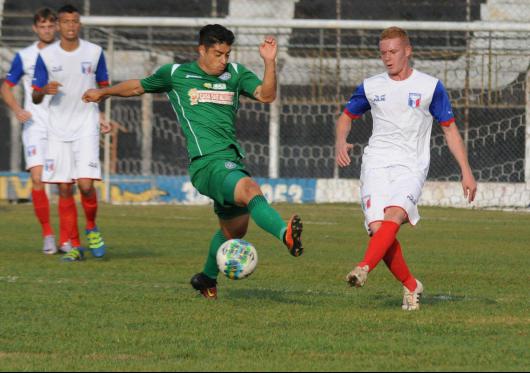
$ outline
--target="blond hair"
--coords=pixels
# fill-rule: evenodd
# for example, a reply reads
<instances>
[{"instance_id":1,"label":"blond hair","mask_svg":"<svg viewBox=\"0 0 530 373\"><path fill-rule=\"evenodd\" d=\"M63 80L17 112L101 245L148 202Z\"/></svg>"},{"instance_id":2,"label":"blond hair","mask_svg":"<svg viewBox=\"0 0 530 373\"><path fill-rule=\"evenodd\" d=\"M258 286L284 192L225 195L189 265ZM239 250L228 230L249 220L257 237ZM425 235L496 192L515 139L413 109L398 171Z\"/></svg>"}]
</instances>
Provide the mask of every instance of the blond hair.
<instances>
[{"instance_id":1,"label":"blond hair","mask_svg":"<svg viewBox=\"0 0 530 373\"><path fill-rule=\"evenodd\" d=\"M410 40L407 33L404 29L397 27L393 26L386 29L381 32L380 37L380 41L386 40L387 39L391 39L398 38L402 40L407 44L410 45Z\"/></svg>"}]
</instances>

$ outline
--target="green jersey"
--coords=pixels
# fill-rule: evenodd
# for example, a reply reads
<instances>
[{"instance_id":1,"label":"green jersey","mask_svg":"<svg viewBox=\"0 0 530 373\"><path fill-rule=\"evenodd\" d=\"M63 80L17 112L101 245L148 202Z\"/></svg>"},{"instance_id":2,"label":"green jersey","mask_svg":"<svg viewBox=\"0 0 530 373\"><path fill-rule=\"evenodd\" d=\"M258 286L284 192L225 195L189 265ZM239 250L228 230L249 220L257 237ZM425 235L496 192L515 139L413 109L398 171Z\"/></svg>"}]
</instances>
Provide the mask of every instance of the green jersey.
<instances>
[{"instance_id":1,"label":"green jersey","mask_svg":"<svg viewBox=\"0 0 530 373\"><path fill-rule=\"evenodd\" d=\"M224 73L218 76L212 76L207 74L198 66L197 62L182 64L167 64L158 69L153 75L141 80L141 85L147 93L166 93L182 127L187 143L188 152L190 160L234 146L243 157L243 152L236 139L235 132L235 120L239 105L239 98L241 94L252 98L257 87L262 84L261 80L252 72L240 64L229 63Z\"/></svg>"}]
</instances>

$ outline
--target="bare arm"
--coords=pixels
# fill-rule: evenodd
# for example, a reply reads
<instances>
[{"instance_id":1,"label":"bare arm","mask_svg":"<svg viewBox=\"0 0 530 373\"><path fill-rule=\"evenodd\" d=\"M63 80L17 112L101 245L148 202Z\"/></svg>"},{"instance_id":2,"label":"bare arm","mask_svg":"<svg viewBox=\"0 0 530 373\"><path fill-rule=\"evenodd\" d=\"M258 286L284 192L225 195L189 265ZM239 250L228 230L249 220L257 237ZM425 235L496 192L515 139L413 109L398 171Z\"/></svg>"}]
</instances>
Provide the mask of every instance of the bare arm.
<instances>
[{"instance_id":1,"label":"bare arm","mask_svg":"<svg viewBox=\"0 0 530 373\"><path fill-rule=\"evenodd\" d=\"M23 109L19 104L12 90L12 88L5 80L0 88L1 94L3 99L6 104L16 116L17 120L23 123L31 119L31 113Z\"/></svg>"},{"instance_id":2,"label":"bare arm","mask_svg":"<svg viewBox=\"0 0 530 373\"><path fill-rule=\"evenodd\" d=\"M456 125L453 122L450 126L442 127L449 148L460 167L462 174L462 184L464 195L470 204L475 198L477 189L477 185L471 169L469 163L466 149L461 136Z\"/></svg>"},{"instance_id":3,"label":"bare arm","mask_svg":"<svg viewBox=\"0 0 530 373\"><path fill-rule=\"evenodd\" d=\"M336 161L339 166L342 167L348 166L351 162L349 151L353 148L352 144L347 143L347 138L351 130L351 124L352 120L349 116L344 113L343 112L337 121L336 128Z\"/></svg>"},{"instance_id":4,"label":"bare arm","mask_svg":"<svg viewBox=\"0 0 530 373\"><path fill-rule=\"evenodd\" d=\"M39 91L33 90L32 95L32 102L37 105L41 103L43 100L45 96L45 94L43 91Z\"/></svg>"},{"instance_id":5,"label":"bare arm","mask_svg":"<svg viewBox=\"0 0 530 373\"><path fill-rule=\"evenodd\" d=\"M130 80L124 81L116 85L98 89L92 89L88 90L83 94L82 99L85 102L99 102L104 99L110 96L128 97L141 95L145 93L145 91L142 86L140 80L134 79L136 80Z\"/></svg>"},{"instance_id":6,"label":"bare arm","mask_svg":"<svg viewBox=\"0 0 530 373\"><path fill-rule=\"evenodd\" d=\"M32 100L34 104L40 104L43 100L46 94L47 95L55 95L59 92L59 88L63 85L56 81L51 81L53 82L50 82L40 90L38 90L34 89L32 93Z\"/></svg>"},{"instance_id":7,"label":"bare arm","mask_svg":"<svg viewBox=\"0 0 530 373\"><path fill-rule=\"evenodd\" d=\"M272 103L275 99L277 90L276 67L277 45L276 39L269 35L260 46L260 55L263 59L265 64L264 76L262 85L257 87L254 93L254 97L259 101L265 103Z\"/></svg>"}]
</instances>

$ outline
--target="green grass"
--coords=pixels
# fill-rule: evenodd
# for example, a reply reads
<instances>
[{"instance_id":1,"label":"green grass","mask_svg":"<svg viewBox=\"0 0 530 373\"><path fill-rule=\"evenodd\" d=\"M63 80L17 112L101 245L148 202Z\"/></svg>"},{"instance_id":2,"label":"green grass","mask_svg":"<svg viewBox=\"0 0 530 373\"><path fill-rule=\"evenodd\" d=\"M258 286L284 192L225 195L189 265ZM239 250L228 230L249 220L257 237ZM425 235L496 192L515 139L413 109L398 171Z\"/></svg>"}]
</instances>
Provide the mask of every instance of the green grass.
<instances>
[{"instance_id":1,"label":"green grass","mask_svg":"<svg viewBox=\"0 0 530 373\"><path fill-rule=\"evenodd\" d=\"M279 211L286 219L295 209L305 220L305 256L294 258L273 238L251 225L247 239L257 247L260 262L252 277L238 282L220 278L218 302L207 301L195 295L188 283L191 276L202 268L211 234L216 230L216 221L210 207L162 206L101 206L99 224L111 249L105 261L90 259L80 263L61 263L58 256L47 257L40 253L39 230L30 205L0 205L0 371L210 370L284 371L433 370L445 371L526 370L530 369L530 277L530 213L421 208L423 219L417 228L403 227L399 237L412 272L424 283L426 290L421 312L402 312L401 307L402 288L382 264L371 274L365 289L349 289L343 280L353 263L361 259L367 240L358 205L277 205Z\"/></svg>"}]
</instances>

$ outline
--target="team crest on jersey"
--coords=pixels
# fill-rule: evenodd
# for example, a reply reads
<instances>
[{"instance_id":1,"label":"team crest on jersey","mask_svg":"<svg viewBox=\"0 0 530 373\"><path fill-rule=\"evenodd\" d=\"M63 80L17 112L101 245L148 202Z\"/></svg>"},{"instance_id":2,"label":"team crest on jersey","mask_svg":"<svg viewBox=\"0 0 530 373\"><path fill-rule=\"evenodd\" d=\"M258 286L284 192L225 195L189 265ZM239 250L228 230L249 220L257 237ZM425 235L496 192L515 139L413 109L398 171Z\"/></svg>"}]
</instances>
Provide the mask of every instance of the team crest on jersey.
<instances>
[{"instance_id":1,"label":"team crest on jersey","mask_svg":"<svg viewBox=\"0 0 530 373\"><path fill-rule=\"evenodd\" d=\"M367 210L371 208L371 195L367 195L367 196L362 197L362 206L363 210Z\"/></svg>"},{"instance_id":2,"label":"team crest on jersey","mask_svg":"<svg viewBox=\"0 0 530 373\"><path fill-rule=\"evenodd\" d=\"M408 104L409 107L416 108L420 106L421 102L421 94L417 93L409 93Z\"/></svg>"},{"instance_id":3,"label":"team crest on jersey","mask_svg":"<svg viewBox=\"0 0 530 373\"><path fill-rule=\"evenodd\" d=\"M83 74L91 74L92 72L92 63L90 62L81 62L81 69Z\"/></svg>"},{"instance_id":4,"label":"team crest on jersey","mask_svg":"<svg viewBox=\"0 0 530 373\"><path fill-rule=\"evenodd\" d=\"M227 72L224 72L223 74L218 77L218 79L225 81L229 80L231 77L231 73Z\"/></svg>"},{"instance_id":5,"label":"team crest on jersey","mask_svg":"<svg viewBox=\"0 0 530 373\"><path fill-rule=\"evenodd\" d=\"M36 146L28 146L27 149L27 156L29 157L36 156L37 152Z\"/></svg>"},{"instance_id":6,"label":"team crest on jersey","mask_svg":"<svg viewBox=\"0 0 530 373\"><path fill-rule=\"evenodd\" d=\"M54 166L54 160L52 159L46 159L45 162L45 168L46 172L54 172L55 167Z\"/></svg>"},{"instance_id":7,"label":"team crest on jersey","mask_svg":"<svg viewBox=\"0 0 530 373\"><path fill-rule=\"evenodd\" d=\"M228 161L226 162L225 163L225 168L231 170L235 169L237 166L234 162Z\"/></svg>"}]
</instances>

